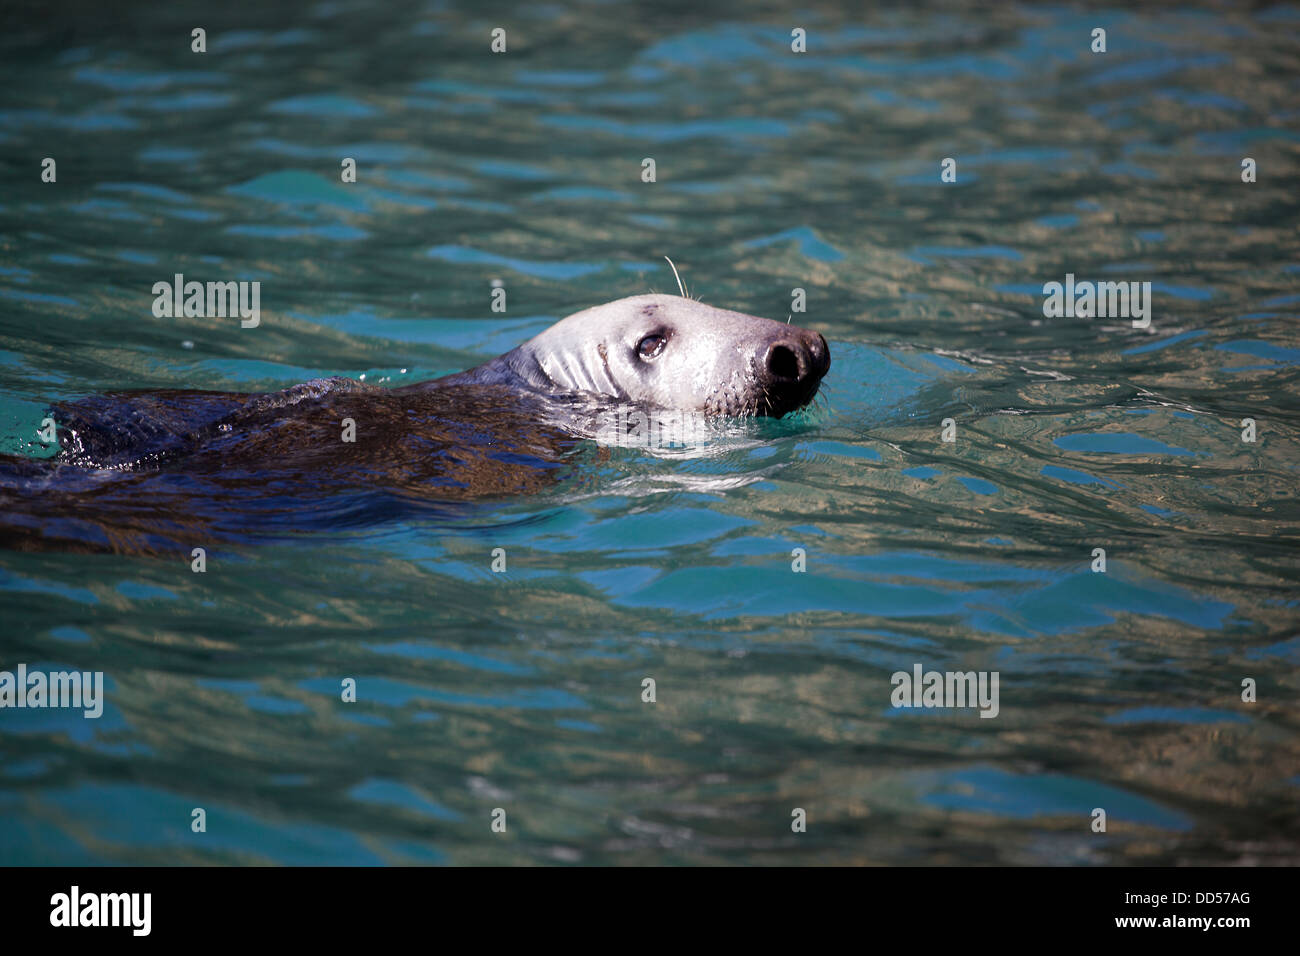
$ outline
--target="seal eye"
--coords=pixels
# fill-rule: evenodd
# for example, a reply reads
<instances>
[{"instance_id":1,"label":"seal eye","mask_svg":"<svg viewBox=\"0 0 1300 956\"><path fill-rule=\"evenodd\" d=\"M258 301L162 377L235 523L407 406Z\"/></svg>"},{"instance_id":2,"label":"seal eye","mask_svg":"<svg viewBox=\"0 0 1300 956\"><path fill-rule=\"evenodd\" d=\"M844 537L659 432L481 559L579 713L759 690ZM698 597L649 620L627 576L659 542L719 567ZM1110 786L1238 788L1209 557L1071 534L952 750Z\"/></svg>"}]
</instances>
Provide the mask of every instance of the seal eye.
<instances>
[{"instance_id":1,"label":"seal eye","mask_svg":"<svg viewBox=\"0 0 1300 956\"><path fill-rule=\"evenodd\" d=\"M640 357L644 360L651 360L657 357L663 350L667 341L666 337L658 334L652 334L645 337L638 343L637 350Z\"/></svg>"}]
</instances>

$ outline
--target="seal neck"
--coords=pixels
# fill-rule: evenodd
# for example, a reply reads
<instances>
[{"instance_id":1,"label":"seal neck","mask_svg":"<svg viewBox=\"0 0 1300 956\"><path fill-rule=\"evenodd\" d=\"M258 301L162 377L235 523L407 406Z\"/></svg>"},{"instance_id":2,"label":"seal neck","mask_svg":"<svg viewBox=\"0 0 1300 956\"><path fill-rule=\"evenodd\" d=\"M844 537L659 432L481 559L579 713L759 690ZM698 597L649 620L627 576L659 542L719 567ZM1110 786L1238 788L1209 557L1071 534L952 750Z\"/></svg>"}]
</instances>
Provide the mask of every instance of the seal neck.
<instances>
[{"instance_id":1,"label":"seal neck","mask_svg":"<svg viewBox=\"0 0 1300 956\"><path fill-rule=\"evenodd\" d=\"M558 385L549 377L533 355L520 348L516 348L477 367L437 379L432 384L438 385L485 384L502 385L543 393L554 392Z\"/></svg>"}]
</instances>

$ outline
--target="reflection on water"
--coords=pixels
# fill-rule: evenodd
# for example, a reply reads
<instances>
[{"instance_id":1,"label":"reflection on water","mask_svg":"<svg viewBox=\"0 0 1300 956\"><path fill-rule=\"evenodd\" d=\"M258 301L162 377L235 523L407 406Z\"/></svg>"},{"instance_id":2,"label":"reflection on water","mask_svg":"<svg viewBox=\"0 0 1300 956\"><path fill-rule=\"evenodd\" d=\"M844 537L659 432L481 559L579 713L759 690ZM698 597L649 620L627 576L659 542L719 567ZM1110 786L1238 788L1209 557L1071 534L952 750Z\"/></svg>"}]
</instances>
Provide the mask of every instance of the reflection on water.
<instances>
[{"instance_id":1,"label":"reflection on water","mask_svg":"<svg viewBox=\"0 0 1300 956\"><path fill-rule=\"evenodd\" d=\"M327 2L302 10L205 11L209 52L190 53L193 9L79 10L57 34L16 12L1 33L0 152L9 173L0 214L0 446L26 449L48 403L130 387L272 390L328 374L399 386L474 365L578 309L624 295L675 289L665 254L709 303L782 319L805 289L808 324L830 339L836 360L815 408L692 455L583 445L568 476L526 495L450 515L412 515L229 553L194 575L187 561L0 553L0 665L104 670L108 703L97 723L49 710L0 710L0 859L6 862L645 862L1130 863L1295 861L1300 855L1297 582L1298 371L1296 11L988 9L981 5L876 11L821 5L795 22L778 7L618 8L599 2L458 14L440 4ZM1001 712L893 710L889 676L915 666L1001 673ZM152 316L150 288L173 277L262 282L262 323ZM1041 287L1066 278L1152 283L1151 328L1119 318L1046 318ZM491 28L508 29L508 53L488 52ZM494 279L507 291L506 314L490 311ZM792 27L807 29L808 53L790 53ZM1089 51L1092 28L1107 29L1109 53ZM489 832L492 808L508 810L507 834ZM193 807L208 810L208 833L190 832ZM1108 810L1107 833L1090 832L1094 807ZM39 181L45 156L57 159L57 183ZM808 832L790 831L794 807L808 811ZM340 181L343 158L356 159L358 182Z\"/></svg>"}]
</instances>

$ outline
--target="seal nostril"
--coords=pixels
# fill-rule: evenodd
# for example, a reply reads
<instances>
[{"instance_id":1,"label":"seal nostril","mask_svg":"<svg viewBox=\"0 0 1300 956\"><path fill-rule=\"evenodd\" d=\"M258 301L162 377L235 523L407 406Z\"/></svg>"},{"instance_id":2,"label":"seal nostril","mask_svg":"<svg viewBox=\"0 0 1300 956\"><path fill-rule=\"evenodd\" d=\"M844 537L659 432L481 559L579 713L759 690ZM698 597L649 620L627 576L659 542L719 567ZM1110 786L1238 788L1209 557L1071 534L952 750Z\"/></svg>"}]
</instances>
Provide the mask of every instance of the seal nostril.
<instances>
[{"instance_id":1,"label":"seal nostril","mask_svg":"<svg viewBox=\"0 0 1300 956\"><path fill-rule=\"evenodd\" d=\"M797 380L800 376L800 370L798 358L789 347L782 345L776 345L771 348L768 354L767 364L769 370L776 378L791 380Z\"/></svg>"}]
</instances>

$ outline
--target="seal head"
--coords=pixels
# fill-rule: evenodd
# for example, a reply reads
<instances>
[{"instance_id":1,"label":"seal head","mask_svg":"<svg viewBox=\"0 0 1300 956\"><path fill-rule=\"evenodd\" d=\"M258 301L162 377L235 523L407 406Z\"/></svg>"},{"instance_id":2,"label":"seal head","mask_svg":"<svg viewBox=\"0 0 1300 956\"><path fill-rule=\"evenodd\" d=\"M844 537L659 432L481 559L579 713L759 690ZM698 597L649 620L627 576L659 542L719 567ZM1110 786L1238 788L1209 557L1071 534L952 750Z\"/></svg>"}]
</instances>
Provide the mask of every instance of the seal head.
<instances>
[{"instance_id":1,"label":"seal head","mask_svg":"<svg viewBox=\"0 0 1300 956\"><path fill-rule=\"evenodd\" d=\"M718 416L781 416L810 403L831 363L826 339L813 331L742 313L717 308L683 297L654 294L621 299L572 314L517 348L473 370L438 380L436 384L509 384L552 395L574 394Z\"/></svg>"}]
</instances>

